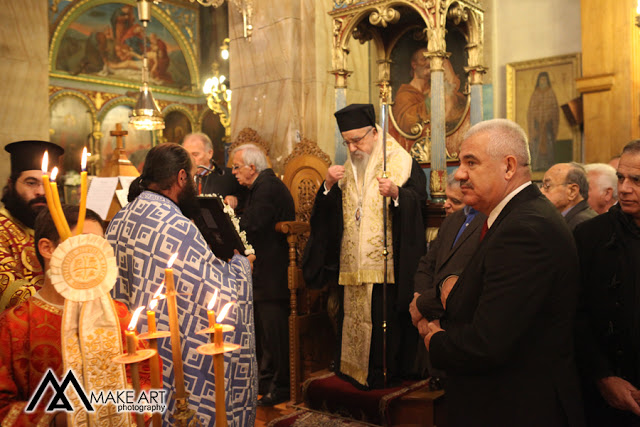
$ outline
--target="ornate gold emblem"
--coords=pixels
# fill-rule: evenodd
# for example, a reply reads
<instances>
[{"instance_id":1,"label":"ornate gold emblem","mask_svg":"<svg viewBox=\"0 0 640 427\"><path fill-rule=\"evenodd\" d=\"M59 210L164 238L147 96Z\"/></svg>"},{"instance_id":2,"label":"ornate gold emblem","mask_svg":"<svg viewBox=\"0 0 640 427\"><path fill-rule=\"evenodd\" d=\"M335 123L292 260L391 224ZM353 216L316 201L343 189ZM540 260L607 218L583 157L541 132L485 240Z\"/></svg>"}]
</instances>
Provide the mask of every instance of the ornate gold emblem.
<instances>
[{"instance_id":1,"label":"ornate gold emblem","mask_svg":"<svg viewBox=\"0 0 640 427\"><path fill-rule=\"evenodd\" d=\"M84 289L91 288L97 285L105 278L107 271L106 262L106 258L101 250L91 245L84 245L70 250L63 260L62 265L62 275L64 280L72 287L76 289Z\"/></svg>"},{"instance_id":2,"label":"ornate gold emblem","mask_svg":"<svg viewBox=\"0 0 640 427\"><path fill-rule=\"evenodd\" d=\"M57 291L65 298L74 301L89 301L97 298L109 292L115 283L117 276L117 269L115 257L112 249L108 242L100 236L87 234L71 237L57 247L52 256L50 273L52 282Z\"/></svg>"}]
</instances>

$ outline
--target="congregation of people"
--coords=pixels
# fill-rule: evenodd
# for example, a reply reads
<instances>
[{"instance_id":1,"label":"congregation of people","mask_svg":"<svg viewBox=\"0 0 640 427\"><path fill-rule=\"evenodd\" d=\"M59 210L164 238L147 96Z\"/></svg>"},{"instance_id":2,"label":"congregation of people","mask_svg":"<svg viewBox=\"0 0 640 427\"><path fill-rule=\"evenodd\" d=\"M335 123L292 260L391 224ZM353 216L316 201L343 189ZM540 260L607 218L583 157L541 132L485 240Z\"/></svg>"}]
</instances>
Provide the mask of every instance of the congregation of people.
<instances>
[{"instance_id":1,"label":"congregation of people","mask_svg":"<svg viewBox=\"0 0 640 427\"><path fill-rule=\"evenodd\" d=\"M352 104L334 114L348 154L345 165L330 165L316 195L310 221L311 230L301 266L309 287L335 286L340 299L334 372L362 391L397 386L408 380L429 379L431 388L444 388L448 426L640 426L640 250L640 139L627 143L613 164L556 163L547 169L540 183L533 182L528 136L518 124L505 119L491 119L471 126L460 146L458 166L448 171L443 209L446 215L435 238L427 243L427 182L425 172L404 147L378 125L372 104ZM182 144L164 143L150 149L140 177L131 185L128 204L105 226L98 215L88 210L83 232L105 237L116 258L117 276L109 297L113 299L113 319L122 335L134 309L149 305L164 282L164 271L173 255L176 288L187 398L206 425L213 425L216 410L210 360L197 355L197 347L208 342L208 335L196 333L208 326L207 305L216 294L216 310L233 301L226 319L236 330L225 339L242 347L225 358L226 407L229 425L254 425L257 406L272 406L290 399L288 249L286 236L276 231L276 222L296 220L294 199L258 144L242 144L230 153L230 168L214 163L212 142L205 134L187 134ZM24 410L49 367L60 379L68 365L61 336L67 331L65 310L73 306L51 283L50 260L60 241L46 204L40 162L46 150L55 165L65 150L53 143L23 140L6 146L11 156L11 175L3 193L0 214L0 418L2 425L65 424L66 414L46 412L42 403L34 413ZM228 260L217 257L192 219L201 211L197 195L218 193L236 213L256 256L237 253ZM162 421L169 426L176 396L176 369L169 340L158 347L169 406ZM169 329L170 321L166 302L159 302L157 328ZM62 205L71 228L77 227L78 207ZM129 371L119 374L123 383L131 383ZM149 387L149 372L143 367L144 387ZM114 344L119 352L124 335Z\"/></svg>"}]
</instances>

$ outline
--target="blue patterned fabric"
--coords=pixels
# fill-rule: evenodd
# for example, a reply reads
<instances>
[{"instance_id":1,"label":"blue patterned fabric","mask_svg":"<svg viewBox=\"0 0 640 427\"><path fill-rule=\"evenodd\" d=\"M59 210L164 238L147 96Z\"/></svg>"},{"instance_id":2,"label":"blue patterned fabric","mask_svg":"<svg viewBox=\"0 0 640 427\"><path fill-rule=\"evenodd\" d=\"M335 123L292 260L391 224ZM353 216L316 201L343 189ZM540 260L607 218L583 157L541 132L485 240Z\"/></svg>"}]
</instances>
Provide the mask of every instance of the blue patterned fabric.
<instances>
[{"instance_id":1,"label":"blue patterned fabric","mask_svg":"<svg viewBox=\"0 0 640 427\"><path fill-rule=\"evenodd\" d=\"M177 297L186 388L190 394L189 402L205 425L213 425L215 418L215 389L211 357L198 354L195 348L208 342L210 336L195 333L208 327L207 306L215 290L219 290L218 302L214 308L218 312L228 301L237 301L222 323L235 325L235 331L224 334L225 341L240 344L242 348L225 354L225 377L228 426L254 426L257 395L257 366L256 362L252 286L250 264L245 257L236 254L229 263L218 260L208 247L197 227L183 215L179 209L170 199L152 192L143 192L137 199L130 203L114 217L107 230L107 238L113 247L119 268L119 279L112 292L115 299L128 305L131 311L141 305L147 305L164 279L164 271L170 258L177 251L179 255L173 266L176 290L183 295ZM174 425L171 415L174 410L174 377L170 338L157 341L163 364L164 387L169 391L170 406L163 416L163 425ZM158 330L169 330L166 300L161 300L156 311ZM138 331L147 331L146 322L142 319L138 324Z\"/></svg>"}]
</instances>

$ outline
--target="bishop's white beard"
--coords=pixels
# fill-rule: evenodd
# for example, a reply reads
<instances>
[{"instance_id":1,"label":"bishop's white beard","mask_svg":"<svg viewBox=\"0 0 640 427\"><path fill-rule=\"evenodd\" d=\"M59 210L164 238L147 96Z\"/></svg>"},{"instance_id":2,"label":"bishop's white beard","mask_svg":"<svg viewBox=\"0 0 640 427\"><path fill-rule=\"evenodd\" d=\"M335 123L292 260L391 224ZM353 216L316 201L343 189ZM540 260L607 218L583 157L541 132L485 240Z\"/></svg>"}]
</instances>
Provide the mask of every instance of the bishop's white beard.
<instances>
[{"instance_id":1,"label":"bishop's white beard","mask_svg":"<svg viewBox=\"0 0 640 427\"><path fill-rule=\"evenodd\" d=\"M352 163L355 167L357 174L357 179L358 183L362 184L364 179L365 172L369 161L370 155L365 152L360 150L357 150L349 155Z\"/></svg>"}]
</instances>

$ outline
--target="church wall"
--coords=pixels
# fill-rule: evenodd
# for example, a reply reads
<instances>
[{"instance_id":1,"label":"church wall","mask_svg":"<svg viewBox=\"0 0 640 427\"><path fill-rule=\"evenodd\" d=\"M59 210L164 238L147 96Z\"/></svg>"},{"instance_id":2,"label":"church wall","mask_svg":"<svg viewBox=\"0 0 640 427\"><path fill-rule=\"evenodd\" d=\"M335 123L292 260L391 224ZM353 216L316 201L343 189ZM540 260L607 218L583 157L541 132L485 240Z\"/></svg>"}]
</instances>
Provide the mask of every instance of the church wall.
<instances>
[{"instance_id":1,"label":"church wall","mask_svg":"<svg viewBox=\"0 0 640 427\"><path fill-rule=\"evenodd\" d=\"M494 88L494 117L506 117L506 63L544 58L559 55L580 52L582 48L581 41L580 0L565 0L561 1L551 0L482 0L487 13L485 24L485 43L491 44L485 51L485 62L490 68L488 81L492 83Z\"/></svg>"},{"instance_id":2,"label":"church wall","mask_svg":"<svg viewBox=\"0 0 640 427\"><path fill-rule=\"evenodd\" d=\"M47 3L38 0L4 2L0 11L0 75L3 79L0 88L0 144L3 148L10 142L25 139L47 139L49 126L48 81L48 48ZM4 165L0 170L0 184L4 186L10 173L9 156L2 148L0 152L0 164Z\"/></svg>"},{"instance_id":3,"label":"church wall","mask_svg":"<svg viewBox=\"0 0 640 427\"><path fill-rule=\"evenodd\" d=\"M246 126L255 129L263 138L271 143L270 155L275 171L282 172L282 163L301 136L318 142L319 146L333 158L335 122L332 115L335 110L334 91L334 78L329 72L331 68L331 20L327 12L331 10L333 4L332 0L300 0L283 2L279 0L255 0L254 4L253 33L251 41L245 40L242 33L242 16L231 8L229 16L232 59L230 63L233 93L232 104L232 139ZM348 68L353 72L348 81L347 102L369 102L369 89L370 85L368 45L352 40L349 46L351 50L348 61Z\"/></svg>"}]
</instances>

